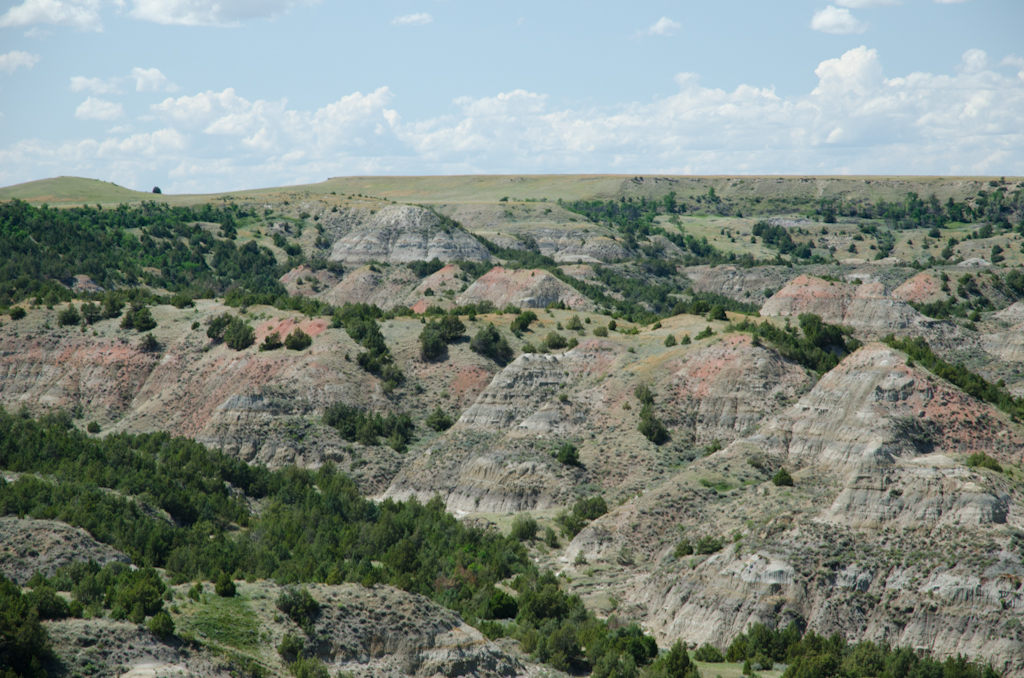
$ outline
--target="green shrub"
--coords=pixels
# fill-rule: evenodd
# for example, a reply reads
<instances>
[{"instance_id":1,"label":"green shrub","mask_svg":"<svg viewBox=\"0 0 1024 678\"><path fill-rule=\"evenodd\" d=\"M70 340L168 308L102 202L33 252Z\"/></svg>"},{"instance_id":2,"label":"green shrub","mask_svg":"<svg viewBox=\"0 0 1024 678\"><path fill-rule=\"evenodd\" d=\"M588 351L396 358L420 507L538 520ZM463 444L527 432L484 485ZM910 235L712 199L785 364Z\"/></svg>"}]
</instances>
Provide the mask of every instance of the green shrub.
<instances>
[{"instance_id":1,"label":"green shrub","mask_svg":"<svg viewBox=\"0 0 1024 678\"><path fill-rule=\"evenodd\" d=\"M716 334L714 330L709 326L705 326L707 327L699 333L695 338L697 341L714 336Z\"/></svg>"},{"instance_id":2,"label":"green shrub","mask_svg":"<svg viewBox=\"0 0 1024 678\"><path fill-rule=\"evenodd\" d=\"M694 549L689 539L684 537L677 545L674 551L674 557L678 559L686 556L693 555Z\"/></svg>"},{"instance_id":3,"label":"green shrub","mask_svg":"<svg viewBox=\"0 0 1024 678\"><path fill-rule=\"evenodd\" d=\"M519 541L533 541L536 537L537 532L539 528L536 520L526 513L521 513L513 519L510 536Z\"/></svg>"},{"instance_id":4,"label":"green shrub","mask_svg":"<svg viewBox=\"0 0 1024 678\"><path fill-rule=\"evenodd\" d=\"M438 405L432 413L427 417L426 422L427 426L438 432L444 431L450 428L453 424L452 418L446 413Z\"/></svg>"},{"instance_id":5,"label":"green shrub","mask_svg":"<svg viewBox=\"0 0 1024 678\"><path fill-rule=\"evenodd\" d=\"M703 536L695 543L695 553L699 555L707 555L715 553L723 548L723 541L719 538L708 536Z\"/></svg>"},{"instance_id":6,"label":"green shrub","mask_svg":"<svg viewBox=\"0 0 1024 678\"><path fill-rule=\"evenodd\" d=\"M161 349L161 345L151 332L145 335L140 342L139 345L140 350L147 352L156 352Z\"/></svg>"},{"instance_id":7,"label":"green shrub","mask_svg":"<svg viewBox=\"0 0 1024 678\"><path fill-rule=\"evenodd\" d=\"M617 327L617 322L613 319L608 322L607 327L608 331L615 331Z\"/></svg>"},{"instance_id":8,"label":"green shrub","mask_svg":"<svg viewBox=\"0 0 1024 678\"><path fill-rule=\"evenodd\" d=\"M517 336L528 329L531 323L537 321L537 316L534 311L527 310L517 315L510 325L510 330ZM509 312L507 308L505 312Z\"/></svg>"},{"instance_id":9,"label":"green shrub","mask_svg":"<svg viewBox=\"0 0 1024 678\"><path fill-rule=\"evenodd\" d=\"M500 365L504 365L511 361L514 355L513 349L509 345L504 337L494 325L489 323L486 327L481 328L470 342L470 349L479 354L490 358Z\"/></svg>"},{"instance_id":10,"label":"green shrub","mask_svg":"<svg viewBox=\"0 0 1024 678\"><path fill-rule=\"evenodd\" d=\"M608 512L607 504L601 495L578 500L573 506L571 512L561 512L554 520L561 526L563 534L570 539L576 536L590 521L594 520Z\"/></svg>"},{"instance_id":11,"label":"green shrub","mask_svg":"<svg viewBox=\"0 0 1024 678\"><path fill-rule=\"evenodd\" d=\"M725 659L720 651L712 645L706 643L694 652L694 659L701 662L714 663L721 663L725 661Z\"/></svg>"},{"instance_id":12,"label":"green shrub","mask_svg":"<svg viewBox=\"0 0 1024 678\"><path fill-rule=\"evenodd\" d=\"M709 321L727 321L728 319L724 307L716 304L711 309L705 318Z\"/></svg>"},{"instance_id":13,"label":"green shrub","mask_svg":"<svg viewBox=\"0 0 1024 678\"><path fill-rule=\"evenodd\" d=\"M243 350L251 346L255 343L255 333L253 329L238 317L234 317L230 322L224 333L224 343L230 348L237 351Z\"/></svg>"},{"instance_id":14,"label":"green shrub","mask_svg":"<svg viewBox=\"0 0 1024 678\"><path fill-rule=\"evenodd\" d=\"M155 635L162 638L169 638L174 636L175 632L175 625L170 615L166 611L161 610L151 618L147 624L148 630Z\"/></svg>"},{"instance_id":15,"label":"green shrub","mask_svg":"<svg viewBox=\"0 0 1024 678\"><path fill-rule=\"evenodd\" d=\"M86 428L88 433L92 434L96 434L100 433L101 429L100 425L96 421L92 421L88 423Z\"/></svg>"},{"instance_id":16,"label":"green shrub","mask_svg":"<svg viewBox=\"0 0 1024 678\"><path fill-rule=\"evenodd\" d=\"M680 340L680 344L683 345L690 345L692 342L690 337L688 333L684 333L681 339Z\"/></svg>"},{"instance_id":17,"label":"green shrub","mask_svg":"<svg viewBox=\"0 0 1024 678\"><path fill-rule=\"evenodd\" d=\"M783 466L771 479L774 485L779 486L793 486L794 482L792 477L786 469Z\"/></svg>"},{"instance_id":18,"label":"green shrub","mask_svg":"<svg viewBox=\"0 0 1024 678\"><path fill-rule=\"evenodd\" d=\"M429 321L420 333L419 338L421 348L420 351L421 358L426 361L433 361L443 356L446 352L447 346L436 323Z\"/></svg>"},{"instance_id":19,"label":"green shrub","mask_svg":"<svg viewBox=\"0 0 1024 678\"><path fill-rule=\"evenodd\" d=\"M48 585L37 585L28 595L28 602L37 609L40 619L49 620L58 620L66 618L70 615L68 603L62 597L58 595L54 588Z\"/></svg>"},{"instance_id":20,"label":"green shrub","mask_svg":"<svg viewBox=\"0 0 1024 678\"><path fill-rule=\"evenodd\" d=\"M574 466L579 465L579 456L577 448L573 444L566 442L558 449L556 457L561 464Z\"/></svg>"},{"instance_id":21,"label":"green shrub","mask_svg":"<svg viewBox=\"0 0 1024 678\"><path fill-rule=\"evenodd\" d=\"M302 654L304 650L304 639L290 634L285 634L281 642L276 648L279 655L288 662L296 661Z\"/></svg>"},{"instance_id":22,"label":"green shrub","mask_svg":"<svg viewBox=\"0 0 1024 678\"><path fill-rule=\"evenodd\" d=\"M566 329L570 330L579 331L583 331L584 329L583 325L579 316L577 315L573 315L566 324Z\"/></svg>"},{"instance_id":23,"label":"green shrub","mask_svg":"<svg viewBox=\"0 0 1024 678\"><path fill-rule=\"evenodd\" d=\"M276 607L302 628L310 636L312 631L312 623L315 617L319 615L320 606L305 587L299 590L289 587L280 593L275 602Z\"/></svg>"},{"instance_id":24,"label":"green shrub","mask_svg":"<svg viewBox=\"0 0 1024 678\"><path fill-rule=\"evenodd\" d=\"M310 347L313 341L312 337L297 327L285 340L284 344L286 348L290 350L301 351Z\"/></svg>"},{"instance_id":25,"label":"green shrub","mask_svg":"<svg viewBox=\"0 0 1024 678\"><path fill-rule=\"evenodd\" d=\"M967 458L966 465L973 468L978 467L986 468L994 471L998 473L1002 473L1003 469L996 459L993 458L982 452L972 454Z\"/></svg>"},{"instance_id":26,"label":"green shrub","mask_svg":"<svg viewBox=\"0 0 1024 678\"><path fill-rule=\"evenodd\" d=\"M560 547L555 531L549 526L545 528L544 542L549 548L556 549Z\"/></svg>"},{"instance_id":27,"label":"green shrub","mask_svg":"<svg viewBox=\"0 0 1024 678\"><path fill-rule=\"evenodd\" d=\"M565 348L569 341L563 336L551 330L546 336L544 340L546 347L550 350L557 350Z\"/></svg>"},{"instance_id":28,"label":"green shrub","mask_svg":"<svg viewBox=\"0 0 1024 678\"><path fill-rule=\"evenodd\" d=\"M121 325L121 329L134 329L139 332L147 332L155 328L157 324L148 306L133 303L130 309L124 316Z\"/></svg>"},{"instance_id":29,"label":"green shrub","mask_svg":"<svg viewBox=\"0 0 1024 678\"><path fill-rule=\"evenodd\" d=\"M672 347L676 345L677 341L674 335L669 334L664 341L664 345L667 347Z\"/></svg>"},{"instance_id":30,"label":"green shrub","mask_svg":"<svg viewBox=\"0 0 1024 678\"><path fill-rule=\"evenodd\" d=\"M596 325L593 330L593 334L598 337L608 337L608 328L602 325Z\"/></svg>"},{"instance_id":31,"label":"green shrub","mask_svg":"<svg viewBox=\"0 0 1024 678\"><path fill-rule=\"evenodd\" d=\"M278 332L274 332L267 335L259 348L259 351L271 351L279 349L283 346L283 343Z\"/></svg>"},{"instance_id":32,"label":"green shrub","mask_svg":"<svg viewBox=\"0 0 1024 678\"><path fill-rule=\"evenodd\" d=\"M58 314L58 324L61 326L78 325L81 321L81 316L73 304L69 304L69 306Z\"/></svg>"},{"instance_id":33,"label":"green shrub","mask_svg":"<svg viewBox=\"0 0 1024 678\"><path fill-rule=\"evenodd\" d=\"M183 309L189 307L194 307L193 298L186 294L178 293L173 296L170 301L171 305L172 305L179 309Z\"/></svg>"},{"instance_id":34,"label":"green shrub","mask_svg":"<svg viewBox=\"0 0 1024 678\"><path fill-rule=\"evenodd\" d=\"M222 572L215 583L215 594L221 597L230 598L236 596L236 587L231 577L226 572Z\"/></svg>"},{"instance_id":35,"label":"green shrub","mask_svg":"<svg viewBox=\"0 0 1024 678\"><path fill-rule=\"evenodd\" d=\"M26 310L22 307L15 307L10 309L10 317L12 321L22 320L27 314Z\"/></svg>"},{"instance_id":36,"label":"green shrub","mask_svg":"<svg viewBox=\"0 0 1024 678\"><path fill-rule=\"evenodd\" d=\"M662 422L653 414L653 406L647 402L641 409L638 429L648 440L657 445L661 445L670 439L669 432Z\"/></svg>"}]
</instances>

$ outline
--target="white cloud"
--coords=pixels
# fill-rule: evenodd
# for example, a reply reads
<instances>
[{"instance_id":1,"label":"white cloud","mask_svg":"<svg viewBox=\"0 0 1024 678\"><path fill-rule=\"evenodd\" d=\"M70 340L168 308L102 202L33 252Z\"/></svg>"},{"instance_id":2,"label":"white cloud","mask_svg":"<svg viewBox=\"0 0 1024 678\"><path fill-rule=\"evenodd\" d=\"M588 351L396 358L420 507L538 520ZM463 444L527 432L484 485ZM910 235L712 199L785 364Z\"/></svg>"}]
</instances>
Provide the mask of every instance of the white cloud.
<instances>
[{"instance_id":1,"label":"white cloud","mask_svg":"<svg viewBox=\"0 0 1024 678\"><path fill-rule=\"evenodd\" d=\"M391 23L395 25L426 25L433 22L433 17L428 13L416 13L395 17Z\"/></svg>"},{"instance_id":2,"label":"white cloud","mask_svg":"<svg viewBox=\"0 0 1024 678\"><path fill-rule=\"evenodd\" d=\"M836 0L836 4L841 7L845 7L853 9L860 9L900 5L902 0Z\"/></svg>"},{"instance_id":3,"label":"white cloud","mask_svg":"<svg viewBox=\"0 0 1024 678\"><path fill-rule=\"evenodd\" d=\"M969 49L962 55L961 62L958 69L966 73L978 73L987 68L988 64L987 54L983 50L977 49Z\"/></svg>"},{"instance_id":4,"label":"white cloud","mask_svg":"<svg viewBox=\"0 0 1024 678\"><path fill-rule=\"evenodd\" d=\"M40 56L21 51L12 51L5 54L0 55L0 72L4 72L10 74L19 68L26 68L30 69L40 60Z\"/></svg>"},{"instance_id":5,"label":"white cloud","mask_svg":"<svg viewBox=\"0 0 1024 678\"><path fill-rule=\"evenodd\" d=\"M178 87L169 81L167 77L157 68L144 69L137 67L132 70L131 75L136 81L136 91L143 92L154 92L161 91L172 92L177 91Z\"/></svg>"},{"instance_id":6,"label":"white cloud","mask_svg":"<svg viewBox=\"0 0 1024 678\"><path fill-rule=\"evenodd\" d=\"M848 9L840 9L831 5L814 13L810 26L814 30L832 34L840 34L863 33L867 28L866 24L855 18Z\"/></svg>"},{"instance_id":7,"label":"white cloud","mask_svg":"<svg viewBox=\"0 0 1024 678\"><path fill-rule=\"evenodd\" d=\"M297 6L306 6L317 4L320 0L132 0L133 7L129 15L137 19L168 25L205 26L232 26L247 20L258 18L270 18L286 12Z\"/></svg>"},{"instance_id":8,"label":"white cloud","mask_svg":"<svg viewBox=\"0 0 1024 678\"><path fill-rule=\"evenodd\" d=\"M26 0L20 5L14 6L0 17L0 27L19 27L37 24L49 24L70 26L82 31L102 31L102 25L98 12L99 0Z\"/></svg>"},{"instance_id":9,"label":"white cloud","mask_svg":"<svg viewBox=\"0 0 1024 678\"><path fill-rule=\"evenodd\" d=\"M152 119L134 118L138 131L119 125L110 130L108 139L87 139L60 145L28 140L0 149L0 185L51 175L70 174L104 177L142 189L151 188L154 174L167 177L158 184L170 192L232 190L260 185L285 185L351 174L542 173L586 172L702 174L985 174L1024 175L1024 82L1009 71L952 69L947 73L915 73L886 77L878 51L861 46L816 65L817 86L802 95L779 96L773 89L743 84L729 90L702 86L697 74L677 74L677 92L657 99L602 107L566 107L542 92L513 90L482 97L457 97L444 115L419 119L401 115L402 101L387 88L349 94L316 109L295 109L286 102L244 98L233 89L169 98L151 107ZM132 176L145 177L149 185L132 184ZM1005 65L1017 67L1019 57L1011 56Z\"/></svg>"},{"instance_id":10,"label":"white cloud","mask_svg":"<svg viewBox=\"0 0 1024 678\"><path fill-rule=\"evenodd\" d=\"M667 17L662 17L647 29L644 34L650 35L669 36L682 27L682 24Z\"/></svg>"},{"instance_id":11,"label":"white cloud","mask_svg":"<svg viewBox=\"0 0 1024 678\"><path fill-rule=\"evenodd\" d=\"M75 112L75 117L84 120L101 120L108 121L118 119L124 115L123 105L120 103L111 102L93 97L89 97L78 106Z\"/></svg>"},{"instance_id":12,"label":"white cloud","mask_svg":"<svg viewBox=\"0 0 1024 678\"><path fill-rule=\"evenodd\" d=\"M70 88L72 92L89 91L98 94L102 94L115 93L119 91L118 82L119 78L112 78L105 80L98 78L91 78L83 76L71 76Z\"/></svg>"}]
</instances>

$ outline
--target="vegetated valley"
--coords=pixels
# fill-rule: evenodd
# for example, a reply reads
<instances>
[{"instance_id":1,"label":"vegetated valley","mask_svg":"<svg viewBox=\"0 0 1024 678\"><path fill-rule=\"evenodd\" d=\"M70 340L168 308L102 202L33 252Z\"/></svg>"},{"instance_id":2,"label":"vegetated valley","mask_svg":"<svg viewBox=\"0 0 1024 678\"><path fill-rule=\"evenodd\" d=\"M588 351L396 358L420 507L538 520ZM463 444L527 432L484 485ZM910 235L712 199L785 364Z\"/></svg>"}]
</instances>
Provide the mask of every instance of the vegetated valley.
<instances>
[{"instance_id":1,"label":"vegetated valley","mask_svg":"<svg viewBox=\"0 0 1024 678\"><path fill-rule=\"evenodd\" d=\"M518 177L340 178L307 186L202 196L145 195L100 182L63 178L0 189L0 570L0 674L3 678L55 676L549 676L735 678L985 678L1024 676L1024 181L1018 178Z\"/></svg>"}]
</instances>

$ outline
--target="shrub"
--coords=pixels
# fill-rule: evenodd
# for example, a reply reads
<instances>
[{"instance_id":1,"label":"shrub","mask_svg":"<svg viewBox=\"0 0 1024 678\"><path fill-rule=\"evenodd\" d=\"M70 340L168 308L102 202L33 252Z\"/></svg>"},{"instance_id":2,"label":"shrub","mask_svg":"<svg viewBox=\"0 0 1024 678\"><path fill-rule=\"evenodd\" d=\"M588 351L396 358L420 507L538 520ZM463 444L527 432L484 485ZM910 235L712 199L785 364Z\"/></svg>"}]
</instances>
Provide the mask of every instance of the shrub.
<instances>
[{"instance_id":1,"label":"shrub","mask_svg":"<svg viewBox=\"0 0 1024 678\"><path fill-rule=\"evenodd\" d=\"M696 554L701 555L708 555L716 552L722 549L723 545L723 541L719 538L708 536L704 536L697 541L694 549Z\"/></svg>"},{"instance_id":2,"label":"shrub","mask_svg":"<svg viewBox=\"0 0 1024 678\"><path fill-rule=\"evenodd\" d=\"M999 463L993 458L983 452L971 454L967 459L966 465L971 468L978 467L986 468L1000 473L1004 470Z\"/></svg>"},{"instance_id":3,"label":"shrub","mask_svg":"<svg viewBox=\"0 0 1024 678\"><path fill-rule=\"evenodd\" d=\"M58 324L61 326L66 326L79 324L81 321L81 316L73 304L69 304L68 308L61 311L58 315Z\"/></svg>"},{"instance_id":4,"label":"shrub","mask_svg":"<svg viewBox=\"0 0 1024 678\"><path fill-rule=\"evenodd\" d=\"M91 325L96 322L102 317L100 307L90 302L82 305L81 310L82 316L86 323Z\"/></svg>"},{"instance_id":5,"label":"shrub","mask_svg":"<svg viewBox=\"0 0 1024 678\"><path fill-rule=\"evenodd\" d=\"M283 343L278 332L274 332L267 335L259 348L259 351L269 351L276 350L282 347Z\"/></svg>"},{"instance_id":6,"label":"shrub","mask_svg":"<svg viewBox=\"0 0 1024 678\"><path fill-rule=\"evenodd\" d=\"M281 642L277 647L277 652L288 662L294 661L300 657L304 650L304 642L302 638L294 636L290 634L285 634Z\"/></svg>"},{"instance_id":7,"label":"shrub","mask_svg":"<svg viewBox=\"0 0 1024 678\"><path fill-rule=\"evenodd\" d=\"M215 592L217 596L228 598L234 597L236 593L236 587L232 579L227 573L222 571L215 584Z\"/></svg>"},{"instance_id":8,"label":"shrub","mask_svg":"<svg viewBox=\"0 0 1024 678\"><path fill-rule=\"evenodd\" d=\"M447 346L436 323L431 321L424 327L419 336L421 348L420 352L421 358L427 361L432 361L438 359L446 353Z\"/></svg>"},{"instance_id":9,"label":"shrub","mask_svg":"<svg viewBox=\"0 0 1024 678\"><path fill-rule=\"evenodd\" d=\"M714 330L709 326L705 326L707 327L697 335L695 339L699 341L700 340L714 336L716 334Z\"/></svg>"},{"instance_id":10,"label":"shrub","mask_svg":"<svg viewBox=\"0 0 1024 678\"><path fill-rule=\"evenodd\" d=\"M146 306L137 304L133 304L130 310L125 314L121 324L121 329L134 329L140 332L147 332L155 328L157 324L151 313L150 309Z\"/></svg>"},{"instance_id":11,"label":"shrub","mask_svg":"<svg viewBox=\"0 0 1024 678\"><path fill-rule=\"evenodd\" d=\"M12 321L23 319L27 313L24 308L20 307L15 307L10 310L10 317Z\"/></svg>"},{"instance_id":12,"label":"shrub","mask_svg":"<svg viewBox=\"0 0 1024 678\"><path fill-rule=\"evenodd\" d=\"M175 632L175 625L170 615L166 611L161 610L148 621L147 627L150 632L159 637L164 638L168 638L174 636Z\"/></svg>"},{"instance_id":13,"label":"shrub","mask_svg":"<svg viewBox=\"0 0 1024 678\"><path fill-rule=\"evenodd\" d=\"M668 441L670 437L667 429L664 425L653 413L653 409L648 404L642 408L640 421L638 425L638 429L648 440L657 445L660 445Z\"/></svg>"},{"instance_id":14,"label":"shrub","mask_svg":"<svg viewBox=\"0 0 1024 678\"><path fill-rule=\"evenodd\" d=\"M182 293L178 293L173 296L170 301L171 305L172 305L179 309L183 309L189 307L193 307L194 305L193 299L189 296Z\"/></svg>"},{"instance_id":15,"label":"shrub","mask_svg":"<svg viewBox=\"0 0 1024 678\"><path fill-rule=\"evenodd\" d=\"M140 342L139 345L140 350L147 352L156 352L161 349L161 345L151 332L146 334Z\"/></svg>"},{"instance_id":16,"label":"shrub","mask_svg":"<svg viewBox=\"0 0 1024 678\"><path fill-rule=\"evenodd\" d=\"M226 330L231 321L231 316L226 313L211 319L206 333L208 338L215 341L222 341Z\"/></svg>"},{"instance_id":17,"label":"shrub","mask_svg":"<svg viewBox=\"0 0 1024 678\"><path fill-rule=\"evenodd\" d=\"M544 543L549 547L553 549L557 549L560 545L558 541L557 536L554 530L549 526L545 528Z\"/></svg>"},{"instance_id":18,"label":"shrub","mask_svg":"<svg viewBox=\"0 0 1024 678\"><path fill-rule=\"evenodd\" d=\"M792 477L783 466L771 479L774 485L779 486L793 486L794 482Z\"/></svg>"},{"instance_id":19,"label":"shrub","mask_svg":"<svg viewBox=\"0 0 1024 678\"><path fill-rule=\"evenodd\" d=\"M297 660L289 665L289 671L297 678L330 678L330 674L326 665L318 658L312 657L308 658L300 656Z\"/></svg>"},{"instance_id":20,"label":"shrub","mask_svg":"<svg viewBox=\"0 0 1024 678\"><path fill-rule=\"evenodd\" d=\"M319 614L320 606L304 586L300 591L288 586L278 597L275 603L277 608L291 619L310 635L312 628L312 620Z\"/></svg>"},{"instance_id":21,"label":"shrub","mask_svg":"<svg viewBox=\"0 0 1024 678\"><path fill-rule=\"evenodd\" d=\"M573 444L566 442L558 450L556 457L559 462L565 465L570 465L574 466L579 465L579 457L577 448Z\"/></svg>"},{"instance_id":22,"label":"shrub","mask_svg":"<svg viewBox=\"0 0 1024 678\"><path fill-rule=\"evenodd\" d=\"M544 342L549 350L556 350L565 348L568 344L568 340L557 332L551 331L546 336Z\"/></svg>"},{"instance_id":23,"label":"shrub","mask_svg":"<svg viewBox=\"0 0 1024 678\"><path fill-rule=\"evenodd\" d=\"M602 325L598 325L593 329L593 334L598 337L608 337L608 328Z\"/></svg>"},{"instance_id":24,"label":"shrub","mask_svg":"<svg viewBox=\"0 0 1024 678\"><path fill-rule=\"evenodd\" d=\"M688 333L684 333L681 339L680 340L680 344L683 345L690 345L691 343L691 339Z\"/></svg>"},{"instance_id":25,"label":"shrub","mask_svg":"<svg viewBox=\"0 0 1024 678\"><path fill-rule=\"evenodd\" d=\"M607 327L608 331L615 331L617 327L617 322L613 319L608 322Z\"/></svg>"},{"instance_id":26,"label":"shrub","mask_svg":"<svg viewBox=\"0 0 1024 678\"><path fill-rule=\"evenodd\" d=\"M290 350L301 351L310 347L313 341L312 337L297 327L285 340L284 344L286 348Z\"/></svg>"},{"instance_id":27,"label":"shrub","mask_svg":"<svg viewBox=\"0 0 1024 678\"><path fill-rule=\"evenodd\" d=\"M538 529L538 525L535 519L528 514L523 513L516 516L513 520L510 536L519 541L533 541L536 537Z\"/></svg>"},{"instance_id":28,"label":"shrub","mask_svg":"<svg viewBox=\"0 0 1024 678\"><path fill-rule=\"evenodd\" d=\"M40 618L46 620L57 620L67 618L70 614L68 603L49 585L37 585L28 595L28 599L31 605L37 609Z\"/></svg>"},{"instance_id":29,"label":"shrub","mask_svg":"<svg viewBox=\"0 0 1024 678\"><path fill-rule=\"evenodd\" d=\"M238 351L244 350L250 346L255 342L255 333L253 329L238 317L232 318L224 332L224 342L228 347Z\"/></svg>"},{"instance_id":30,"label":"shrub","mask_svg":"<svg viewBox=\"0 0 1024 678\"><path fill-rule=\"evenodd\" d=\"M571 330L579 331L583 331L584 329L583 325L578 315L573 315L566 324L566 329Z\"/></svg>"},{"instance_id":31,"label":"shrub","mask_svg":"<svg viewBox=\"0 0 1024 678\"><path fill-rule=\"evenodd\" d=\"M475 352L490 358L500 365L504 365L513 358L514 352L498 329L493 324L489 324L485 327L480 329L470 342L470 348Z\"/></svg>"},{"instance_id":32,"label":"shrub","mask_svg":"<svg viewBox=\"0 0 1024 678\"><path fill-rule=\"evenodd\" d=\"M87 432L91 434L96 434L100 432L101 428L97 421L90 421L87 426Z\"/></svg>"},{"instance_id":33,"label":"shrub","mask_svg":"<svg viewBox=\"0 0 1024 678\"><path fill-rule=\"evenodd\" d=\"M667 347L671 347L676 346L677 342L674 335L669 334L664 341L664 345Z\"/></svg>"},{"instance_id":34,"label":"shrub","mask_svg":"<svg viewBox=\"0 0 1024 678\"><path fill-rule=\"evenodd\" d=\"M634 396L644 405L652 405L654 401L653 391L645 384L639 384L634 389Z\"/></svg>"},{"instance_id":35,"label":"shrub","mask_svg":"<svg viewBox=\"0 0 1024 678\"><path fill-rule=\"evenodd\" d=\"M725 661L724 657L720 651L712 645L706 643L696 650L694 654L694 659L698 661L712 663L721 663Z\"/></svg>"},{"instance_id":36,"label":"shrub","mask_svg":"<svg viewBox=\"0 0 1024 678\"><path fill-rule=\"evenodd\" d=\"M679 558L692 555L694 551L693 547L689 539L684 537L677 545L674 551L674 557L678 559Z\"/></svg>"},{"instance_id":37,"label":"shrub","mask_svg":"<svg viewBox=\"0 0 1024 678\"><path fill-rule=\"evenodd\" d=\"M706 317L707 321L727 321L728 319L724 307L717 304L711 308Z\"/></svg>"},{"instance_id":38,"label":"shrub","mask_svg":"<svg viewBox=\"0 0 1024 678\"><path fill-rule=\"evenodd\" d=\"M426 422L427 426L438 432L444 431L450 428L453 424L452 418L446 413L438 405L432 413L427 417Z\"/></svg>"},{"instance_id":39,"label":"shrub","mask_svg":"<svg viewBox=\"0 0 1024 678\"><path fill-rule=\"evenodd\" d=\"M531 323L537 320L537 315L532 311L528 310L518 314L516 318L512 322L510 326L510 331L517 335L527 330ZM505 312L509 312L507 308Z\"/></svg>"}]
</instances>

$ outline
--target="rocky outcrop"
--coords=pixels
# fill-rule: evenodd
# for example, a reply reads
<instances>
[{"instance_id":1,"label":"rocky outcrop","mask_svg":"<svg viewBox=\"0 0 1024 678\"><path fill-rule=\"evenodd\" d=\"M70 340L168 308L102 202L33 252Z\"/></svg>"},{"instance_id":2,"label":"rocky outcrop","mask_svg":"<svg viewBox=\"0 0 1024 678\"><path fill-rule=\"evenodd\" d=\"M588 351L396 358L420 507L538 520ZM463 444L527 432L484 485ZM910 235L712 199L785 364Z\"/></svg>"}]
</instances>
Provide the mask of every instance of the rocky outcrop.
<instances>
[{"instance_id":1,"label":"rocky outcrop","mask_svg":"<svg viewBox=\"0 0 1024 678\"><path fill-rule=\"evenodd\" d=\"M800 275L772 295L763 305L760 311L760 316L798 316L803 313L812 313L821 317L823 321L833 324L842 324L848 307L855 294L855 289L853 285L828 281L808 275Z\"/></svg>"},{"instance_id":2,"label":"rocky outcrop","mask_svg":"<svg viewBox=\"0 0 1024 678\"><path fill-rule=\"evenodd\" d=\"M404 263L414 261L428 261L436 257L442 261L466 260L471 261L487 261L491 258L486 248L470 234L456 227L443 224L436 214L426 209L405 205L391 205L379 211L365 223L357 226L334 242L329 260L359 265L375 261L383 263Z\"/></svg>"},{"instance_id":3,"label":"rocky outcrop","mask_svg":"<svg viewBox=\"0 0 1024 678\"><path fill-rule=\"evenodd\" d=\"M386 311L404 302L417 281L415 274L404 266L392 267L384 272L371 264L348 271L341 281L321 294L320 299L335 306L341 306L347 303L355 304L360 303L374 304Z\"/></svg>"},{"instance_id":4,"label":"rocky outcrop","mask_svg":"<svg viewBox=\"0 0 1024 678\"><path fill-rule=\"evenodd\" d=\"M691 432L695 445L704 446L715 440L724 445L745 434L750 434L763 419L810 388L813 383L803 368L781 357L777 352L752 345L748 336L730 336L721 342L702 348L686 357L681 367L659 386L658 391L665 394L659 412L666 423L673 428L677 438L685 431Z\"/></svg>"},{"instance_id":5,"label":"rocky outcrop","mask_svg":"<svg viewBox=\"0 0 1024 678\"><path fill-rule=\"evenodd\" d=\"M341 278L329 269L320 269L315 271L305 264L301 265L287 272L280 280L290 295L312 296L319 293L323 289L328 289L338 284Z\"/></svg>"},{"instance_id":6,"label":"rocky outcrop","mask_svg":"<svg viewBox=\"0 0 1024 678\"><path fill-rule=\"evenodd\" d=\"M954 323L933 320L922 315L904 301L891 294L883 283L876 282L857 285L830 281L802 274L794 279L765 302L760 311L761 317L784 316L796 317L804 313L812 313L820 316L827 323L851 327L863 337L878 338L890 333L901 335L922 335L929 339L948 342L960 338L961 332Z\"/></svg>"},{"instance_id":7,"label":"rocky outcrop","mask_svg":"<svg viewBox=\"0 0 1024 678\"><path fill-rule=\"evenodd\" d=\"M692 289L698 292L712 292L725 295L736 300L759 305L765 301L766 297L786 285L792 277L792 273L787 269L775 266L764 266L748 268L738 268L734 266L696 266L686 268L685 273L690 280Z\"/></svg>"},{"instance_id":8,"label":"rocky outcrop","mask_svg":"<svg viewBox=\"0 0 1024 678\"><path fill-rule=\"evenodd\" d=\"M942 281L930 271L922 271L894 289L892 293L893 297L907 302L924 303L930 303L943 300L949 295L941 289Z\"/></svg>"},{"instance_id":9,"label":"rocky outcrop","mask_svg":"<svg viewBox=\"0 0 1024 678\"><path fill-rule=\"evenodd\" d=\"M880 344L868 344L848 357L791 406L770 418L754 435L741 438L722 451L699 460L667 482L589 525L573 540L561 560L567 567L582 551L588 562L619 568L623 551L632 554L615 595L644 619L661 644L680 638L692 643L710 642L722 647L754 621L780 626L798 618L820 633L839 632L851 640L867 639L916 648L941 657L962 653L988 661L1012 675L1024 675L1024 634L1007 622L1024 610L1024 594L1018 583L1024 574L1014 535L1023 526L1015 508L1023 497L1017 482L1005 475L963 465L966 455L982 451L1005 462L1019 462L1024 448L1024 432L1000 413L916 367L908 366L902 354ZM695 542L701 536L729 537L736 542L714 553L677 559L672 555L681 533ZM796 480L792 488L774 486L768 479L782 465Z\"/></svg>"},{"instance_id":10,"label":"rocky outcrop","mask_svg":"<svg viewBox=\"0 0 1024 678\"><path fill-rule=\"evenodd\" d=\"M562 302L569 308L576 310L593 310L594 306L592 302L573 288L546 271L539 269L508 269L498 266L477 280L457 298L458 304L468 304L486 300L501 309L510 304L523 308L544 308L552 303Z\"/></svg>"}]
</instances>

